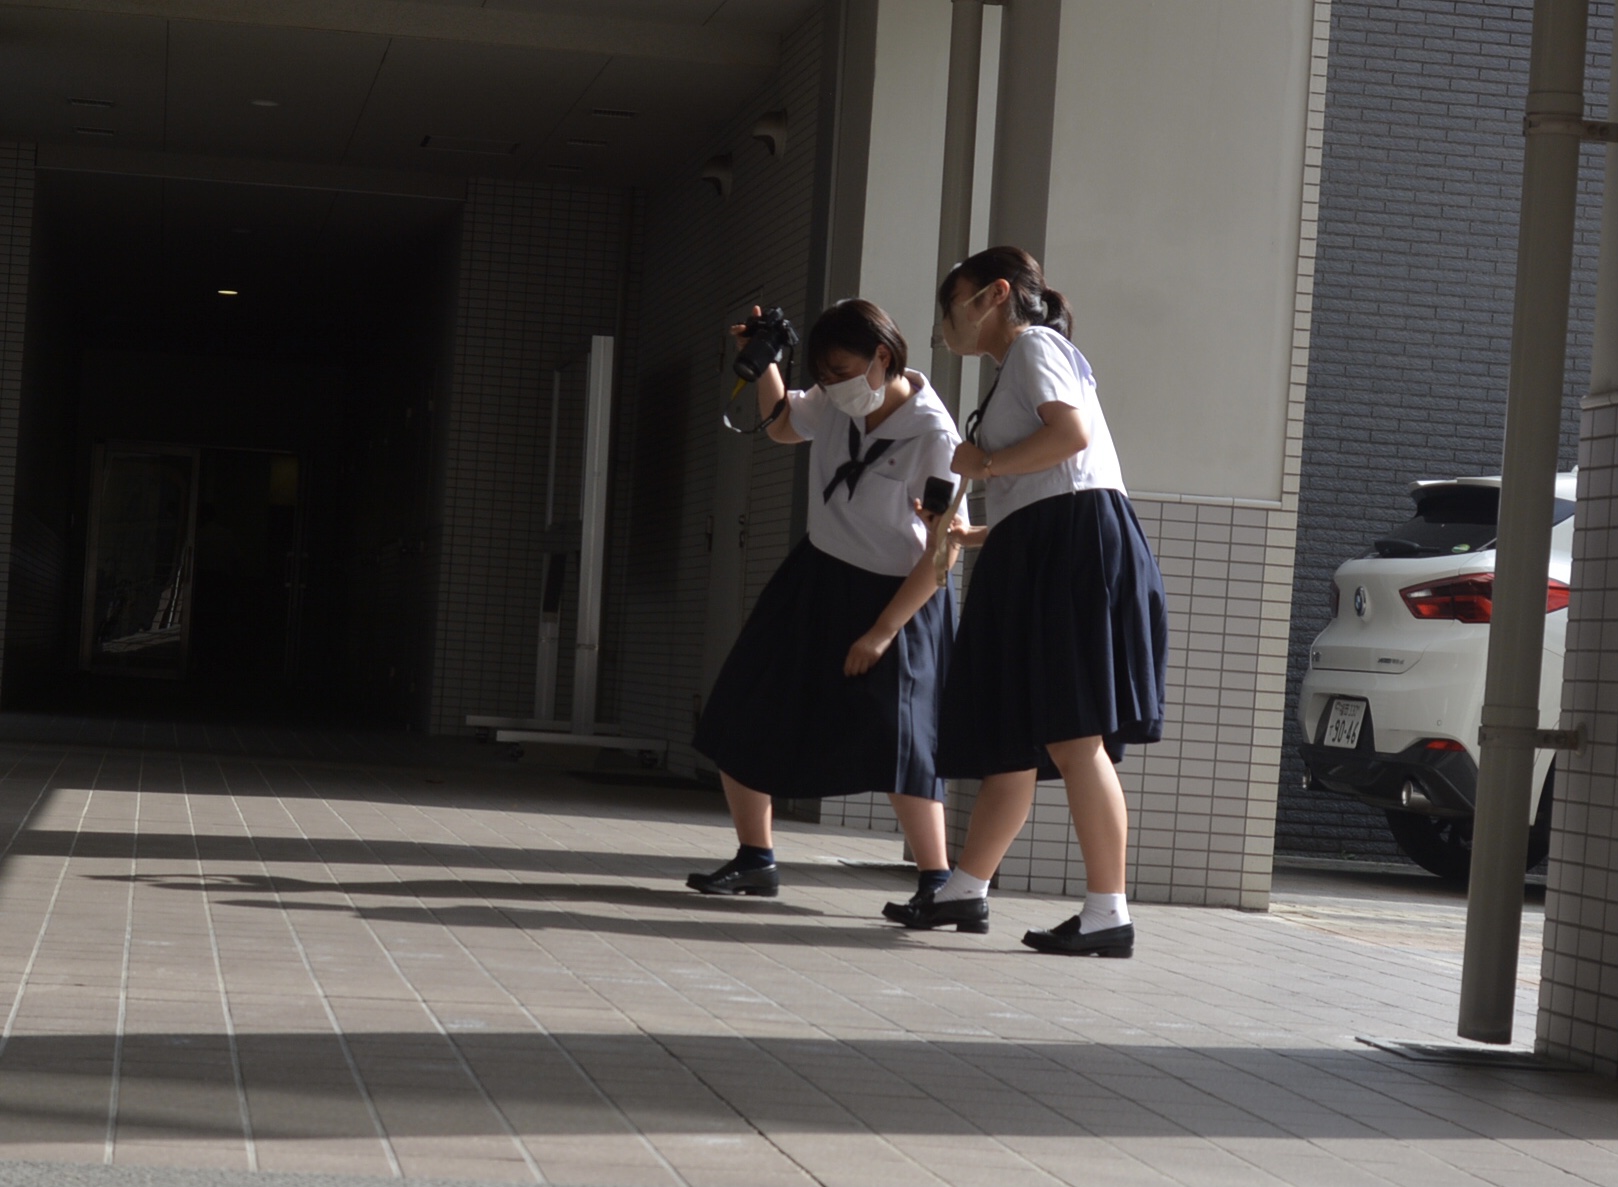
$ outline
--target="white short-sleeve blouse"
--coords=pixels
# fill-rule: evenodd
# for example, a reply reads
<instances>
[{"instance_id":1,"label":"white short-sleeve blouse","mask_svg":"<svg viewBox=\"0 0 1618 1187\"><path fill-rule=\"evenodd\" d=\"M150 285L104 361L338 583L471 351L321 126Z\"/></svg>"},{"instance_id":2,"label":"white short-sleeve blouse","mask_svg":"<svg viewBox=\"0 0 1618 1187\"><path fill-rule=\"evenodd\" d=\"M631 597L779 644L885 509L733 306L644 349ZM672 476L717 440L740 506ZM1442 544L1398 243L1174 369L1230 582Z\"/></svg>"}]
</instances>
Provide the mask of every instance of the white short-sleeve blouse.
<instances>
[{"instance_id":1,"label":"white short-sleeve blouse","mask_svg":"<svg viewBox=\"0 0 1618 1187\"><path fill-rule=\"evenodd\" d=\"M788 393L792 429L810 442L808 535L815 548L870 572L896 576L908 575L928 548L927 527L915 512L912 500L921 500L928 477L960 481L949 469L953 454L961 439L951 416L924 376L914 370L905 372L915 392L868 435L862 417L855 421L831 405L820 386ZM875 441L886 440L892 443L860 473L851 492L845 480L826 493L839 469L850 460L849 425L856 427L859 458L867 457Z\"/></svg>"},{"instance_id":2,"label":"white short-sleeve blouse","mask_svg":"<svg viewBox=\"0 0 1618 1187\"><path fill-rule=\"evenodd\" d=\"M1025 475L990 475L986 494L986 518L991 527L1016 511L1048 497L1089 489L1113 489L1126 494L1119 460L1101 408L1091 367L1079 350L1060 333L1045 327L1031 327L1016 337L1006 355L978 427L977 444L991 455L1023 440L1044 425L1037 412L1039 405L1056 399L1077 409L1088 434L1088 447L1052 468Z\"/></svg>"}]
</instances>

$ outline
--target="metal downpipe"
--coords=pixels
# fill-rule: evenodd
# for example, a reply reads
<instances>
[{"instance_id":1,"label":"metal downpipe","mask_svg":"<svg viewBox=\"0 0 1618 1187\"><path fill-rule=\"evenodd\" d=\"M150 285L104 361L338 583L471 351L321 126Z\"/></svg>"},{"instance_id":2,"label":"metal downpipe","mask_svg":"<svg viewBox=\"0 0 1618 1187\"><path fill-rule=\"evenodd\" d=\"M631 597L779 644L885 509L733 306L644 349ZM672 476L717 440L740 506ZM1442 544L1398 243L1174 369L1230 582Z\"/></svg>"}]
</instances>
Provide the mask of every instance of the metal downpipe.
<instances>
[{"instance_id":1,"label":"metal downpipe","mask_svg":"<svg viewBox=\"0 0 1618 1187\"><path fill-rule=\"evenodd\" d=\"M1580 144L1577 131L1543 131L1525 136L1523 187L1494 595L1480 745L1480 761L1458 1029L1462 1037L1489 1043L1510 1043L1513 1028L1532 774L1536 742L1552 508L1560 431ZM1535 0L1527 114L1582 117L1588 0Z\"/></svg>"}]
</instances>

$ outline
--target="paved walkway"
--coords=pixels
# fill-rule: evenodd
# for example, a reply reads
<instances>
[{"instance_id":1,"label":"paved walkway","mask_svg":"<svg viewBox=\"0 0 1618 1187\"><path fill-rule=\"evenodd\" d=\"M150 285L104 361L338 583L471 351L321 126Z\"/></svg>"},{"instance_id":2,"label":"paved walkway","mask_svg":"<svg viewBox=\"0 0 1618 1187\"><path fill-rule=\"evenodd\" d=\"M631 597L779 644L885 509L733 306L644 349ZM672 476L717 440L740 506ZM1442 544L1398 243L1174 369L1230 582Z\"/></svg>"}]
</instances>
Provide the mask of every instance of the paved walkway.
<instances>
[{"instance_id":1,"label":"paved walkway","mask_svg":"<svg viewBox=\"0 0 1618 1187\"><path fill-rule=\"evenodd\" d=\"M683 889L685 873L717 864L733 843L718 795L673 787L615 785L495 759L494 747L403 751L396 765L321 760L284 746L259 759L235 744L208 754L113 748L81 736L27 744L12 727L0 756L0 1184L359 1184L390 1178L570 1184L1199 1184L1618 1184L1618 1085L1578 1073L1425 1061L1356 1041L1362 1035L1453 1046L1463 902L1424 876L1283 871L1270 914L1139 905L1137 958L1108 962L1035 956L1016 945L1023 928L1065 918L1071 902L997 894L991 935L910 934L874 918L884 899L909 894L895 839L785 822L778 842L787 886L778 900L711 900ZM1532 1043L1540 910L1531 903L1524 944L1517 1038Z\"/></svg>"}]
</instances>

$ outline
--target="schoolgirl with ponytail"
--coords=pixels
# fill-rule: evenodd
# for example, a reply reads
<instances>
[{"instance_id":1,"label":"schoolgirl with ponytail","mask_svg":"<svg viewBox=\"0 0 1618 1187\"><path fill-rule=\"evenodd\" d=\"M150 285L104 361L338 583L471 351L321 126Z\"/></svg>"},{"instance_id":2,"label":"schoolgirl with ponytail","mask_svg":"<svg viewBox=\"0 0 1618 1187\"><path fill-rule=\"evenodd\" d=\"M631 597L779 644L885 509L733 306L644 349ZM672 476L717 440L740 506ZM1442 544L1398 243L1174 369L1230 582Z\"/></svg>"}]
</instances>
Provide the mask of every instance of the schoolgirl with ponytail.
<instances>
[{"instance_id":1,"label":"schoolgirl with ponytail","mask_svg":"<svg viewBox=\"0 0 1618 1187\"><path fill-rule=\"evenodd\" d=\"M1129 501L1089 363L1069 340L1073 315L1064 296L1047 285L1038 262L1020 248L1004 246L978 253L952 268L938 290L944 342L955 355L987 355L1000 367L993 385L970 420L952 463L954 473L986 483L987 526L952 530L951 537L966 547L981 547L961 617L939 717L938 773L983 780L955 870L937 892L907 904L890 904L886 916L913 929L987 930L987 884L1028 817L1038 779L1062 778L1086 869L1087 895L1080 914L1053 928L1028 931L1022 942L1042 952L1129 957L1135 937L1126 902L1127 813L1115 766L1126 744L1157 741L1162 735L1166 686L1167 621L1162 576Z\"/></svg>"}]
</instances>

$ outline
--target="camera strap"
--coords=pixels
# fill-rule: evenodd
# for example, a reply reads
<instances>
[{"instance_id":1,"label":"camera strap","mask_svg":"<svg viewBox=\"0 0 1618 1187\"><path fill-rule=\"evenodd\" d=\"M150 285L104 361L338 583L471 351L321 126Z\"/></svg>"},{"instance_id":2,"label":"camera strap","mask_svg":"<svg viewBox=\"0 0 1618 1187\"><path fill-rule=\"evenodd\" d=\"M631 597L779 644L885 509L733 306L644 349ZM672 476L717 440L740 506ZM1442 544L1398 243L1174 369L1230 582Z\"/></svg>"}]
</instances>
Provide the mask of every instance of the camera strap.
<instances>
[{"instance_id":1,"label":"camera strap","mask_svg":"<svg viewBox=\"0 0 1618 1187\"><path fill-rule=\"evenodd\" d=\"M964 440L974 445L978 445L977 435L985 412L996 390L1004 368L1003 362L997 371L989 389L977 406L968 416L963 431ZM1016 339L1013 339L1012 346L1016 345ZM1006 356L1009 358L1009 347Z\"/></svg>"},{"instance_id":2,"label":"camera strap","mask_svg":"<svg viewBox=\"0 0 1618 1187\"><path fill-rule=\"evenodd\" d=\"M783 394L766 417L750 428L743 428L732 420L728 408L722 412L722 421L726 428L741 434L753 434L764 431L779 418L788 406L788 398ZM789 344L778 358L778 364L782 369L784 391L791 391L793 364L795 360L795 348ZM738 392L743 385L738 382Z\"/></svg>"}]
</instances>

